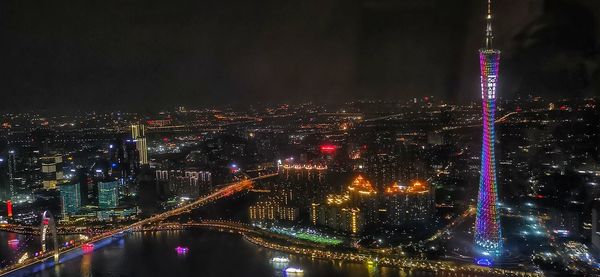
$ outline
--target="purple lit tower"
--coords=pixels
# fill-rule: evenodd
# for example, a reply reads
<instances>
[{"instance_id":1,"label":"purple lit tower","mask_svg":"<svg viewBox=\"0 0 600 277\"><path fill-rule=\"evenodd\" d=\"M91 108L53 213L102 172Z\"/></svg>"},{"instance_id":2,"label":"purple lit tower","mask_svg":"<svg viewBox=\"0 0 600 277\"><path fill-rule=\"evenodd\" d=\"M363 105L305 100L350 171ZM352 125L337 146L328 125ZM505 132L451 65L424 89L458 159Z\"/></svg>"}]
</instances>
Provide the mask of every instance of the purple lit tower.
<instances>
[{"instance_id":1,"label":"purple lit tower","mask_svg":"<svg viewBox=\"0 0 600 277\"><path fill-rule=\"evenodd\" d=\"M475 240L476 248L480 254L487 256L497 256L501 254L502 250L502 235L498 207L497 179L496 176L494 142L495 144L495 131L496 87L498 76L498 69L499 65L500 51L492 48L492 41L493 37L492 30L491 0L488 0L487 23L486 30L485 47L479 50L481 75L482 105L483 116L482 121L483 132L481 162L481 168L475 228Z\"/></svg>"}]
</instances>

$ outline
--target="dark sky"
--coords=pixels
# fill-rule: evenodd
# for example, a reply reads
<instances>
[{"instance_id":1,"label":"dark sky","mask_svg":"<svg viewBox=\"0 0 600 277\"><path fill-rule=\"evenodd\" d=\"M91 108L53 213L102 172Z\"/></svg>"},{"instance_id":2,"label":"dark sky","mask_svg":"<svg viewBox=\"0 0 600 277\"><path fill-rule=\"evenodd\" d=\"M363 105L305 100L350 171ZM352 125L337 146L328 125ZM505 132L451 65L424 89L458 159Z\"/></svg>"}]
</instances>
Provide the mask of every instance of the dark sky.
<instances>
[{"instance_id":1,"label":"dark sky","mask_svg":"<svg viewBox=\"0 0 600 277\"><path fill-rule=\"evenodd\" d=\"M330 102L361 98L404 99L427 95L432 95L451 101L476 100L478 95L478 61L476 52L482 43L485 0L374 0L234 1L224 0L170 1L126 0L102 1L73 1L5 0L0 2L0 111L45 110L153 110L177 105L196 106L232 103L321 101ZM598 53L600 0L497 0L496 46L503 51L500 94L512 97L517 93L558 97L572 95L593 95L600 88L599 57Z\"/></svg>"}]
</instances>

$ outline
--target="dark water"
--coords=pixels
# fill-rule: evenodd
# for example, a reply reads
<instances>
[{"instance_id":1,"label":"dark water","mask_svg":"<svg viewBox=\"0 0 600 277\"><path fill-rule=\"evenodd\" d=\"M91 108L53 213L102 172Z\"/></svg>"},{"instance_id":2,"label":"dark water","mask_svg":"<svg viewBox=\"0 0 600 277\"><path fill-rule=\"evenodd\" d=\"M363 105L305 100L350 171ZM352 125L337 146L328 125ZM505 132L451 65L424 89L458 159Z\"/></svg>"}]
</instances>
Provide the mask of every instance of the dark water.
<instances>
[{"instance_id":1,"label":"dark water","mask_svg":"<svg viewBox=\"0 0 600 277\"><path fill-rule=\"evenodd\" d=\"M41 277L58 276L66 277L75 276L94 277L119 276L285 276L282 270L287 266L299 267L306 271L301 275L287 275L291 276L433 276L434 273L401 271L397 269L315 259L301 256L288 255L256 246L246 241L239 235L202 230L186 230L184 231L174 231L134 233L121 240L112 242L90 253L75 257L54 267L50 267L32 275ZM286 256L290 258L289 265L279 265L269 262L275 256ZM6 246L7 233L0 233L2 240L1 254L5 257L12 251ZM178 255L174 249L178 246L187 246L191 250L186 255Z\"/></svg>"}]
</instances>

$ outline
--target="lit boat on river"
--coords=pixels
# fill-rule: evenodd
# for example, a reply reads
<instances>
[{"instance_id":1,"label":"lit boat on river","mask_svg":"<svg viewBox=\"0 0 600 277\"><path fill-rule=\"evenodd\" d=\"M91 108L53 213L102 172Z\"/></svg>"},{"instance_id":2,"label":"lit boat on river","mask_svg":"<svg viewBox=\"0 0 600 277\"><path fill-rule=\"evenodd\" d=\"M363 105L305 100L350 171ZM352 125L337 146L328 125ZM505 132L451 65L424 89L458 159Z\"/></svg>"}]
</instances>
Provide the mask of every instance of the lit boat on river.
<instances>
[{"instance_id":1,"label":"lit boat on river","mask_svg":"<svg viewBox=\"0 0 600 277\"><path fill-rule=\"evenodd\" d=\"M288 268L284 269L285 273L292 274L300 274L304 272L304 270L299 268L288 267Z\"/></svg>"},{"instance_id":2,"label":"lit boat on river","mask_svg":"<svg viewBox=\"0 0 600 277\"><path fill-rule=\"evenodd\" d=\"M285 257L274 257L273 259L272 257L272 262L277 263L288 263L289 261L289 259Z\"/></svg>"}]
</instances>

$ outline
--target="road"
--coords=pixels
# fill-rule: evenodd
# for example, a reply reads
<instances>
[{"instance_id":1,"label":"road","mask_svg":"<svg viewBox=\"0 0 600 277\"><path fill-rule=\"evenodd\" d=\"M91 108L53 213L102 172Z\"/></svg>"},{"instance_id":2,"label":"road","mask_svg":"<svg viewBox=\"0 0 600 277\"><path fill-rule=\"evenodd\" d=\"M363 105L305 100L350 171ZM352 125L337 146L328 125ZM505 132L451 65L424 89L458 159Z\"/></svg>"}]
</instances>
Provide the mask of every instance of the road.
<instances>
[{"instance_id":1,"label":"road","mask_svg":"<svg viewBox=\"0 0 600 277\"><path fill-rule=\"evenodd\" d=\"M136 222L101 234L90 238L89 239L65 248L61 248L58 253L52 252L47 252L37 257L30 258L12 266L6 267L0 270L0 276L8 274L54 257L57 261L59 256L74 250L80 249L82 245L101 241L123 232L144 226L145 225L161 221L173 216L188 212L194 209L224 197L230 196L238 192L251 188L254 182L258 180L273 177L279 175L276 173L272 173L241 181L231 183L220 189L208 195L202 196L193 202L160 214L154 215L148 218Z\"/></svg>"}]
</instances>

